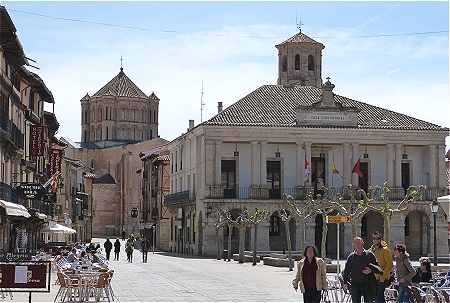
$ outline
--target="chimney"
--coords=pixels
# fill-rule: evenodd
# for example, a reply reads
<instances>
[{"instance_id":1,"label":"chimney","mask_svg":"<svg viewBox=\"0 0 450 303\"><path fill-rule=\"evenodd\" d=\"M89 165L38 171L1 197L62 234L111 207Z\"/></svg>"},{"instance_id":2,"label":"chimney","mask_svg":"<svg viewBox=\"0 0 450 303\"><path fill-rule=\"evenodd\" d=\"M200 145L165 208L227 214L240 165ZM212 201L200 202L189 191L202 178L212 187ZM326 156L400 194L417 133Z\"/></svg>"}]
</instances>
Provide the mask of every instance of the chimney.
<instances>
[{"instance_id":1,"label":"chimney","mask_svg":"<svg viewBox=\"0 0 450 303\"><path fill-rule=\"evenodd\" d=\"M223 105L222 102L218 102L218 113L221 113L223 109Z\"/></svg>"},{"instance_id":2,"label":"chimney","mask_svg":"<svg viewBox=\"0 0 450 303\"><path fill-rule=\"evenodd\" d=\"M194 120L189 120L189 126L188 131L192 129L193 127L194 129Z\"/></svg>"}]
</instances>

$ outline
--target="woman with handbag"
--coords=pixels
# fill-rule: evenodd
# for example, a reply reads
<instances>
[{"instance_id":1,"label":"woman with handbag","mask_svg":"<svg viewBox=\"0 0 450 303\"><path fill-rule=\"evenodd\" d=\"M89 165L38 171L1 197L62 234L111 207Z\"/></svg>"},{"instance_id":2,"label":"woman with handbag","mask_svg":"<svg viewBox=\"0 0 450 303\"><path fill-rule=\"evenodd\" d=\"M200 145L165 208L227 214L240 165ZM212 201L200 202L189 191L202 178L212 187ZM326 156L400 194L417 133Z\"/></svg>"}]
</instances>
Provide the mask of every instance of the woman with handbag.
<instances>
[{"instance_id":1,"label":"woman with handbag","mask_svg":"<svg viewBox=\"0 0 450 303\"><path fill-rule=\"evenodd\" d=\"M319 303L321 299L321 291L327 289L326 268L325 262L321 259L317 257L317 252L314 246L306 246L304 253L304 258L299 261L296 277L292 282L293 286L295 290L300 289L303 295L304 303Z\"/></svg>"}]
</instances>

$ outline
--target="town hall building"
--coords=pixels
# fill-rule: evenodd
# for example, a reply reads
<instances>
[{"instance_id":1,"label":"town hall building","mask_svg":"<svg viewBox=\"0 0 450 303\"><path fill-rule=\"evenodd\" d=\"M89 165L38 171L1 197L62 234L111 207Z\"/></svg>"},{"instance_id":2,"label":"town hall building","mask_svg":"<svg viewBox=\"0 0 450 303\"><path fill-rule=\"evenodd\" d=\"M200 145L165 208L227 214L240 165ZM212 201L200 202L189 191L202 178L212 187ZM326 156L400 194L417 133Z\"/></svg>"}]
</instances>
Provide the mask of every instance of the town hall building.
<instances>
[{"instance_id":1,"label":"town hall building","mask_svg":"<svg viewBox=\"0 0 450 303\"><path fill-rule=\"evenodd\" d=\"M404 242L414 257L432 254L433 240L432 234L433 224L430 203L439 196L448 194L445 161L445 137L449 135L449 129L399 113L335 94L332 79L322 80L322 52L325 46L300 32L276 46L278 53L278 84L262 85L224 110L220 105L216 116L194 127L190 125L188 131L169 143L171 173L170 177L171 189L165 199L167 207L171 208L170 249L175 251L215 256L218 241L226 242L229 230L222 228L218 240L215 228L217 209L268 209L271 215L258 228L258 251L282 251L287 248L284 228L278 212L283 203L282 197L285 192L302 201L305 191L312 190L315 194L324 186L338 193L348 184L367 190L372 186L381 185L386 181L392 189L387 199L401 201L409 185L427 185L423 198L409 205L407 211L396 213L391 218L391 245L399 241ZM318 216L301 221L293 221L290 226L293 249L298 250L309 244L320 246L322 219ZM383 231L383 217L371 210L358 221L358 232L367 242L371 242L370 234L376 230ZM341 229L341 256L352 251L352 236L350 223L343 223ZM438 239L447 239L448 233L447 223L448 209L448 205L439 210L437 222ZM329 224L326 256L336 257L336 225ZM251 248L253 231L248 230L242 235L233 229L232 233L233 251L237 251L239 237L245 236L246 250ZM439 256L448 255L448 241L437 242ZM360 177L351 170L359 160Z\"/></svg>"}]
</instances>

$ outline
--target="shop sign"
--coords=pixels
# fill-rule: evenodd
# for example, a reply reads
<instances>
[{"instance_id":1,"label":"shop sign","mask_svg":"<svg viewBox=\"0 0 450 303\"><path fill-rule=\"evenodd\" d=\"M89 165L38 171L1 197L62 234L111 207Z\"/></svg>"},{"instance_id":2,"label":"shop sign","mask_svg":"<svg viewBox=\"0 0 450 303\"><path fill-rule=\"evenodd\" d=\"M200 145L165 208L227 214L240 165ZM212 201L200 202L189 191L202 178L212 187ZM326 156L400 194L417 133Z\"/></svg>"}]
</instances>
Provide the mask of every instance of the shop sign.
<instances>
[{"instance_id":1,"label":"shop sign","mask_svg":"<svg viewBox=\"0 0 450 303\"><path fill-rule=\"evenodd\" d=\"M32 291L40 290L45 292L49 291L49 279L50 262L32 262L26 261L19 263L0 263L0 289L11 289L12 292L21 290Z\"/></svg>"},{"instance_id":2,"label":"shop sign","mask_svg":"<svg viewBox=\"0 0 450 303\"><path fill-rule=\"evenodd\" d=\"M49 174L53 176L55 174L61 171L61 170L62 150L56 149L50 149L49 156Z\"/></svg>"},{"instance_id":3,"label":"shop sign","mask_svg":"<svg viewBox=\"0 0 450 303\"><path fill-rule=\"evenodd\" d=\"M42 185L38 183L21 183L18 187L21 192L25 198L30 199L38 199L42 197L45 191Z\"/></svg>"},{"instance_id":4,"label":"shop sign","mask_svg":"<svg viewBox=\"0 0 450 303\"><path fill-rule=\"evenodd\" d=\"M135 207L131 209L131 217L133 218L137 218L138 216L138 208Z\"/></svg>"}]
</instances>

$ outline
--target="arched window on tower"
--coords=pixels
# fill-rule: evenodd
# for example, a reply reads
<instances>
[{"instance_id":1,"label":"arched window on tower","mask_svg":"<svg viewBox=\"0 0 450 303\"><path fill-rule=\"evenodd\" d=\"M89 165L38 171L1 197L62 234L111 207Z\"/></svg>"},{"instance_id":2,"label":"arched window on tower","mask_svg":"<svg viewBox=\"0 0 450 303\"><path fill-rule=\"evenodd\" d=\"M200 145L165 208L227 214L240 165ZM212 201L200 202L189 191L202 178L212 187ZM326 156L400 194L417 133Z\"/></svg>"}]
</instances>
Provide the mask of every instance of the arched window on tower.
<instances>
[{"instance_id":1,"label":"arched window on tower","mask_svg":"<svg viewBox=\"0 0 450 303\"><path fill-rule=\"evenodd\" d=\"M295 70L300 70L300 55L298 54L296 55L295 56Z\"/></svg>"},{"instance_id":2,"label":"arched window on tower","mask_svg":"<svg viewBox=\"0 0 450 303\"><path fill-rule=\"evenodd\" d=\"M110 139L109 138L109 129L110 128L106 127L106 140Z\"/></svg>"},{"instance_id":3,"label":"arched window on tower","mask_svg":"<svg viewBox=\"0 0 450 303\"><path fill-rule=\"evenodd\" d=\"M287 56L285 55L283 56L282 57L282 71L285 72L287 71Z\"/></svg>"},{"instance_id":4,"label":"arched window on tower","mask_svg":"<svg viewBox=\"0 0 450 303\"><path fill-rule=\"evenodd\" d=\"M315 70L314 59L312 55L309 55L308 58L308 69L309 71L313 71Z\"/></svg>"}]
</instances>

